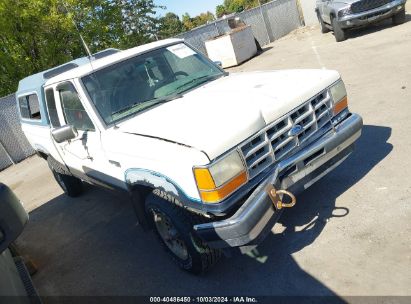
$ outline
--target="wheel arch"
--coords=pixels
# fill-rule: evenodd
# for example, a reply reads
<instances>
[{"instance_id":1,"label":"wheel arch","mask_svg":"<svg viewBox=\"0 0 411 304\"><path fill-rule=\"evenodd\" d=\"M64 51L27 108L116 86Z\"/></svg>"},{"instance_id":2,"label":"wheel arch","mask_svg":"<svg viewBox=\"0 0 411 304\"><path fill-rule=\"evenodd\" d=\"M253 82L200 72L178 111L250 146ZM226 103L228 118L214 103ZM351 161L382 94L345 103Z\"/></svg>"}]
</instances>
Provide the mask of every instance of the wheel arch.
<instances>
[{"instance_id":1,"label":"wheel arch","mask_svg":"<svg viewBox=\"0 0 411 304\"><path fill-rule=\"evenodd\" d=\"M197 198L192 197L186 194L184 190L174 181L170 178L158 172L152 171L147 169L137 168L131 168L125 171L125 179L127 186L130 190L139 189L145 189L149 188L153 190L158 189L165 193L179 198L184 205L201 204L201 200Z\"/></svg>"},{"instance_id":2,"label":"wheel arch","mask_svg":"<svg viewBox=\"0 0 411 304\"><path fill-rule=\"evenodd\" d=\"M38 156L46 160L51 155L49 151L43 146L38 144L34 144L33 148Z\"/></svg>"},{"instance_id":3,"label":"wheel arch","mask_svg":"<svg viewBox=\"0 0 411 304\"><path fill-rule=\"evenodd\" d=\"M38 150L36 150L36 154L41 158L45 160L47 160L47 159L49 156L50 155L42 151Z\"/></svg>"},{"instance_id":4,"label":"wheel arch","mask_svg":"<svg viewBox=\"0 0 411 304\"><path fill-rule=\"evenodd\" d=\"M132 203L138 219L143 228L149 228L145 210L145 201L148 195L153 192L165 201L196 213L204 213L202 202L195 198L188 196L178 184L163 174L145 169L135 168L126 170L125 175L125 180L132 198Z\"/></svg>"}]
</instances>

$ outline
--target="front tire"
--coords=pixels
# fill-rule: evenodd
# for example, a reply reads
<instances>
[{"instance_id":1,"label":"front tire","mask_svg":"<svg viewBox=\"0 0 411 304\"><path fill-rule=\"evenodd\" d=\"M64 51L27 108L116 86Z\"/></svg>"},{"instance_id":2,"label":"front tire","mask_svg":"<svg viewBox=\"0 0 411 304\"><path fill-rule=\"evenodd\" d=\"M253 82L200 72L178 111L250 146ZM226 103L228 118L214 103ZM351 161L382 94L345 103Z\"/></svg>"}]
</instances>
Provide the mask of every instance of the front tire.
<instances>
[{"instance_id":1,"label":"front tire","mask_svg":"<svg viewBox=\"0 0 411 304\"><path fill-rule=\"evenodd\" d=\"M208 247L204 242L194 235L192 227L195 221L192 215L187 211L151 192L146 199L146 211L150 218L154 229L164 247L181 269L194 274L199 274L205 272L215 264L221 257L221 251L214 249Z\"/></svg>"},{"instance_id":2,"label":"front tire","mask_svg":"<svg viewBox=\"0 0 411 304\"><path fill-rule=\"evenodd\" d=\"M81 180L73 176L64 168L53 159L49 157L48 162L49 167L51 170L56 181L62 189L67 196L72 197L76 197L80 195L83 191L83 184Z\"/></svg>"},{"instance_id":3,"label":"front tire","mask_svg":"<svg viewBox=\"0 0 411 304\"><path fill-rule=\"evenodd\" d=\"M404 23L405 21L405 17L406 17L405 13L405 9L402 9L401 11L396 14L392 17L392 21L394 25L399 25Z\"/></svg>"},{"instance_id":4,"label":"front tire","mask_svg":"<svg viewBox=\"0 0 411 304\"><path fill-rule=\"evenodd\" d=\"M333 17L331 21L332 22L332 26L335 38L337 42L340 42L346 40L346 32L340 26L337 21L335 17Z\"/></svg>"}]
</instances>

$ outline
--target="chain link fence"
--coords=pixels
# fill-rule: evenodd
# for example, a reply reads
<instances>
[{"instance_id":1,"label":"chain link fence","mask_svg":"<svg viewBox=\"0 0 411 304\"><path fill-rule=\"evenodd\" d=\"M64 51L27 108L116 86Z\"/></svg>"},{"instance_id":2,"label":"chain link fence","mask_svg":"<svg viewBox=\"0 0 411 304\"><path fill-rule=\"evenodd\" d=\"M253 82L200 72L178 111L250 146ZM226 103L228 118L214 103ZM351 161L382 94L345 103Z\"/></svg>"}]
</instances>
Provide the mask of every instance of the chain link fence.
<instances>
[{"instance_id":1,"label":"chain link fence","mask_svg":"<svg viewBox=\"0 0 411 304\"><path fill-rule=\"evenodd\" d=\"M16 102L14 94L1 98L0 99L0 170L3 170L13 164L21 161L35 153L34 149L32 148L21 129Z\"/></svg>"},{"instance_id":2,"label":"chain link fence","mask_svg":"<svg viewBox=\"0 0 411 304\"><path fill-rule=\"evenodd\" d=\"M257 7L234 15L238 17L247 24L251 26L255 38L262 47L284 36L293 30L301 26L301 20L297 4L297 0L276 0ZM216 21L203 26L198 27L190 31L177 35L178 38L183 38L190 44L200 51L206 54L205 41L224 34L230 31L227 18Z\"/></svg>"}]
</instances>

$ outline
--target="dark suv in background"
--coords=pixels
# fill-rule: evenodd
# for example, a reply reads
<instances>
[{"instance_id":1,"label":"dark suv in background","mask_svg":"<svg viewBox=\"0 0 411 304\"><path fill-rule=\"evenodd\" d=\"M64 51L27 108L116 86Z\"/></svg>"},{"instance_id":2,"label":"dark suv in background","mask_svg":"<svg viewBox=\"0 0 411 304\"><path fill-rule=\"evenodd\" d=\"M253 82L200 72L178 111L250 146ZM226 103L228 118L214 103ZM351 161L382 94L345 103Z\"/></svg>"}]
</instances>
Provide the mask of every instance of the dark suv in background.
<instances>
[{"instance_id":1,"label":"dark suv in background","mask_svg":"<svg viewBox=\"0 0 411 304\"><path fill-rule=\"evenodd\" d=\"M320 25L322 33L327 33L329 30L333 30L336 41L339 42L346 39L346 31L349 29L365 26L391 17L394 25L400 24L405 22L405 4L407 0L316 0L316 8L315 8Z\"/></svg>"}]
</instances>

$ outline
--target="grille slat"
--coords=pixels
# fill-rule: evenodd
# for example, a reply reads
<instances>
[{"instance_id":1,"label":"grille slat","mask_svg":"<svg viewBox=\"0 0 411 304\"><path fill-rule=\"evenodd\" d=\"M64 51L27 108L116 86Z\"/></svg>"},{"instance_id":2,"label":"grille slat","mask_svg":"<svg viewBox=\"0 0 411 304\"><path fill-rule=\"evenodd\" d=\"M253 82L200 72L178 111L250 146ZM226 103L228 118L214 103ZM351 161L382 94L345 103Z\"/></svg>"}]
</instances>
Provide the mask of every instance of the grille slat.
<instances>
[{"instance_id":1,"label":"grille slat","mask_svg":"<svg viewBox=\"0 0 411 304\"><path fill-rule=\"evenodd\" d=\"M250 179L254 177L274 163L285 157L298 146L305 142L331 119L332 115L331 110L331 98L328 90L325 90L309 100L299 107L290 112L265 128L243 144L240 148L247 166ZM301 133L294 137L289 137L288 132L297 124L304 128Z\"/></svg>"},{"instance_id":2,"label":"grille slat","mask_svg":"<svg viewBox=\"0 0 411 304\"><path fill-rule=\"evenodd\" d=\"M263 147L268 144L268 141L265 140L263 141L257 145L253 147L249 150L248 150L246 154L244 154L244 156L246 159Z\"/></svg>"},{"instance_id":3,"label":"grille slat","mask_svg":"<svg viewBox=\"0 0 411 304\"><path fill-rule=\"evenodd\" d=\"M290 142L281 148L275 151L274 156L276 160L278 160L282 158L290 152L297 146L297 142L296 139L292 139L294 140Z\"/></svg>"},{"instance_id":4,"label":"grille slat","mask_svg":"<svg viewBox=\"0 0 411 304\"><path fill-rule=\"evenodd\" d=\"M328 115L329 115L329 111L327 110L321 113L322 114L317 115L317 120L320 120L323 116Z\"/></svg>"},{"instance_id":5,"label":"grille slat","mask_svg":"<svg viewBox=\"0 0 411 304\"><path fill-rule=\"evenodd\" d=\"M316 123L315 119L314 121L313 119L310 123L305 126L306 131L308 129Z\"/></svg>"},{"instance_id":6,"label":"grille slat","mask_svg":"<svg viewBox=\"0 0 411 304\"><path fill-rule=\"evenodd\" d=\"M290 123L286 126L288 127L284 128L268 137L269 141L271 141L271 142L276 139L277 139L282 135L286 134L291 128L292 127L292 123L290 120ZM268 135L268 132L267 133Z\"/></svg>"},{"instance_id":7,"label":"grille slat","mask_svg":"<svg viewBox=\"0 0 411 304\"><path fill-rule=\"evenodd\" d=\"M303 115L299 116L298 118L294 120L294 124L298 124L303 120L311 115L312 115L313 111L311 109Z\"/></svg>"},{"instance_id":8,"label":"grille slat","mask_svg":"<svg viewBox=\"0 0 411 304\"><path fill-rule=\"evenodd\" d=\"M254 161L248 166L251 168L252 168L258 164L260 162L265 159L269 157L271 157L272 153L270 150L269 152L268 152Z\"/></svg>"},{"instance_id":9,"label":"grille slat","mask_svg":"<svg viewBox=\"0 0 411 304\"><path fill-rule=\"evenodd\" d=\"M272 156L270 156L263 160L262 160L260 164L254 168L250 168L249 174L250 178L252 178L256 176L263 171L271 164L275 161L272 158Z\"/></svg>"},{"instance_id":10,"label":"grille slat","mask_svg":"<svg viewBox=\"0 0 411 304\"><path fill-rule=\"evenodd\" d=\"M280 149L285 146L294 139L292 138L294 137L286 137L288 138L278 144L274 146L273 147L274 152Z\"/></svg>"},{"instance_id":11,"label":"grille slat","mask_svg":"<svg viewBox=\"0 0 411 304\"><path fill-rule=\"evenodd\" d=\"M314 107L315 111L316 110L328 102L329 102L330 98L329 95L328 97L324 99L320 102L316 103L312 103Z\"/></svg>"}]
</instances>

